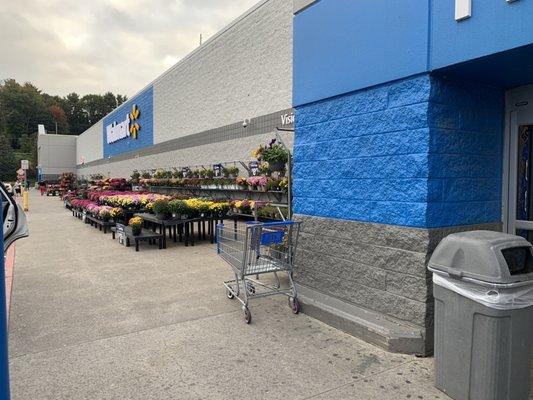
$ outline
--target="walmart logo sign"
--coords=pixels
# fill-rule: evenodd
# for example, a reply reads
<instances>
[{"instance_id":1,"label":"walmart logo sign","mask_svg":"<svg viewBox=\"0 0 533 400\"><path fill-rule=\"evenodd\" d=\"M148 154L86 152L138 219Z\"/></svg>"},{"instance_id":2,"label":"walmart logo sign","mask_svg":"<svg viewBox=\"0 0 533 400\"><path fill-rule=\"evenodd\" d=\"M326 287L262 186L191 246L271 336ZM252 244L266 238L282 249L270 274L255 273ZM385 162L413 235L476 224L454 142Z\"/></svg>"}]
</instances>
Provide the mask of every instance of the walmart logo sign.
<instances>
[{"instance_id":1,"label":"walmart logo sign","mask_svg":"<svg viewBox=\"0 0 533 400\"><path fill-rule=\"evenodd\" d=\"M126 115L125 120L119 123L115 122L111 124L106 126L106 136L108 144L114 143L120 140L130 137L137 139L139 132L141 128L138 121L140 117L140 111L137 105L133 104L131 112Z\"/></svg>"},{"instance_id":2,"label":"walmart logo sign","mask_svg":"<svg viewBox=\"0 0 533 400\"><path fill-rule=\"evenodd\" d=\"M153 87L149 86L105 117L100 127L101 131L101 141L103 145L103 154L105 158L117 156L124 153L135 151L152 146L154 142L153 109Z\"/></svg>"}]
</instances>

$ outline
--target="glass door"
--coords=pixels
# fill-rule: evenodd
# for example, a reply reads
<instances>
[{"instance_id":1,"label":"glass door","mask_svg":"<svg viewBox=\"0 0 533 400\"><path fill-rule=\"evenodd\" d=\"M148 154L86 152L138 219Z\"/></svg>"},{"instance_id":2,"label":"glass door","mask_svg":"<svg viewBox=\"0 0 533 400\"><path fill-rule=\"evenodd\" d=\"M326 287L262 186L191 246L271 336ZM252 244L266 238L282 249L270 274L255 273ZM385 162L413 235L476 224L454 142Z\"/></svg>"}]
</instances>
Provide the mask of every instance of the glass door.
<instances>
[{"instance_id":1,"label":"glass door","mask_svg":"<svg viewBox=\"0 0 533 400\"><path fill-rule=\"evenodd\" d=\"M507 232L522 236L533 243L533 87L519 89L508 96L508 124L507 135L508 167L506 177L508 188L507 192L508 198L503 200L507 205L507 213L505 223Z\"/></svg>"}]
</instances>

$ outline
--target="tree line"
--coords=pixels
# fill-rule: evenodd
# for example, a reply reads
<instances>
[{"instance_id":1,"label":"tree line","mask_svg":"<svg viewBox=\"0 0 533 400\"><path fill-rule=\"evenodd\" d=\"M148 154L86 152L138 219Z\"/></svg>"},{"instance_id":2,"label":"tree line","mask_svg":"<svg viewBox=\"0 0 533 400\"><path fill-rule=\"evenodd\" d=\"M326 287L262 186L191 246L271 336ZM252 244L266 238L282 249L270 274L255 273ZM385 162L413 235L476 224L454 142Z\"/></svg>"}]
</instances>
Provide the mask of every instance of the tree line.
<instances>
[{"instance_id":1,"label":"tree line","mask_svg":"<svg viewBox=\"0 0 533 400\"><path fill-rule=\"evenodd\" d=\"M37 135L38 125L44 125L48 133L78 135L82 133L114 109L127 100L126 96L109 92L102 95L96 94L90 94L82 96L74 92L62 97L45 93L29 82L21 84L12 79L0 80L0 180L15 180L15 171L19 168L21 159L29 159L33 171L37 164Z\"/></svg>"}]
</instances>

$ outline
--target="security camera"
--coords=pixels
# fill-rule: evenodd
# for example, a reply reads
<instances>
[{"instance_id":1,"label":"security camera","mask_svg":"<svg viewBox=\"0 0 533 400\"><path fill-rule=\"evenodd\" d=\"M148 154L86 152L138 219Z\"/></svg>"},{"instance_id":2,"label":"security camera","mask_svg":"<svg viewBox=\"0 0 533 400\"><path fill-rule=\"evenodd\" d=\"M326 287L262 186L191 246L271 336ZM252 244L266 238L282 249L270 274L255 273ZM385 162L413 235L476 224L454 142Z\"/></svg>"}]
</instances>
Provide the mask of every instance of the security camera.
<instances>
[{"instance_id":1,"label":"security camera","mask_svg":"<svg viewBox=\"0 0 533 400\"><path fill-rule=\"evenodd\" d=\"M246 128L248 125L249 124L249 120L247 119L246 118L243 122L243 128Z\"/></svg>"}]
</instances>

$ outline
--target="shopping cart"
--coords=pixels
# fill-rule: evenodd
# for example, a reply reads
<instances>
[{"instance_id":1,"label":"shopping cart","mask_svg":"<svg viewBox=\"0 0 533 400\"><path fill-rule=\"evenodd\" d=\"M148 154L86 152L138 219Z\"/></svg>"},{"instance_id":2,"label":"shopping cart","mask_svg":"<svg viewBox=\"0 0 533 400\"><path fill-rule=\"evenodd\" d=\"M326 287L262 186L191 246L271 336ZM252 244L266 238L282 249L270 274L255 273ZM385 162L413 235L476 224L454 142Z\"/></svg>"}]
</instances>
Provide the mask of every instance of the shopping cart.
<instances>
[{"instance_id":1,"label":"shopping cart","mask_svg":"<svg viewBox=\"0 0 533 400\"><path fill-rule=\"evenodd\" d=\"M250 299L264 297L279 294L286 295L289 299L289 305L295 314L299 312L300 306L292 277L292 270L298 239L300 223L293 221L285 221L281 222L263 223L252 222L243 227L228 226L221 224L217 226L217 251L221 258L231 266L236 279L224 282L229 299L238 299L243 306L244 316L246 323L250 323L252 318L248 305ZM263 274L273 274L276 284L270 284L259 281L259 276ZM289 288L282 288L278 274L279 272L288 273Z\"/></svg>"}]
</instances>

